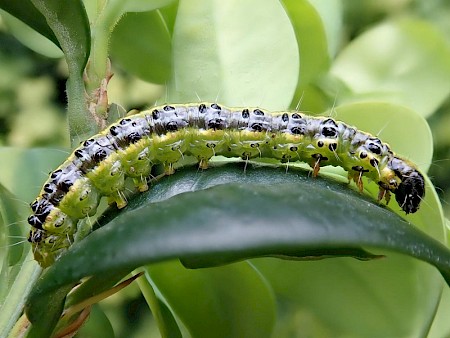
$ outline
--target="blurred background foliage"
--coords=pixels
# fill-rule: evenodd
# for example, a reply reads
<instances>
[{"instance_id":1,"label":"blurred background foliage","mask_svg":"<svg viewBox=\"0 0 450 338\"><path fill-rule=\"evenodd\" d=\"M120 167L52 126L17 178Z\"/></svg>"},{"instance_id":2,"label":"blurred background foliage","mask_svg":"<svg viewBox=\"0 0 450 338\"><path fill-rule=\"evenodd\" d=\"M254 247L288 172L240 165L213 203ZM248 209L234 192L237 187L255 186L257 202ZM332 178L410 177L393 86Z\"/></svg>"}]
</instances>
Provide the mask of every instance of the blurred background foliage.
<instances>
[{"instance_id":1,"label":"blurred background foliage","mask_svg":"<svg viewBox=\"0 0 450 338\"><path fill-rule=\"evenodd\" d=\"M6 13L1 11L0 22L0 146L69 148L69 144L67 123L65 114L66 110L65 82L67 78L67 70L60 51L50 43L42 46L44 39L35 39L34 32ZM343 10L342 17L344 29L341 40L341 47L376 24L390 18L411 15L425 20L442 32L450 46L450 2L446 0L368 0L362 1L342 0ZM111 55L114 76L110 83L108 93L111 101L129 109L135 108L140 109L153 105L157 99L164 96L165 73L155 75L158 83L150 83L134 76L133 65L123 63L122 50L114 48L115 42L126 37L125 27L119 24L113 34ZM118 296L109 298L100 304L113 326L116 336L150 337L159 335L158 331L148 314L149 310L143 297L136 285L132 285ZM435 114L428 118L434 137L434 158L429 173L441 197L446 217L450 215L450 101L448 97ZM324 332L320 325L314 326L315 318L309 318L310 314L290 313L288 322L279 332L288 337L307 321L310 332L304 332L305 336L327 336L330 332ZM89 321L83 329L86 332L95 332L95 328L89 327L102 320L103 313L93 310L94 320ZM87 10L96 1L86 0ZM133 20L132 13L122 20ZM165 11L172 11L177 7L169 6ZM169 22L168 32L173 31ZM335 46L338 52L340 46ZM165 57L163 50L161 58ZM138 49L143 46L134 46Z\"/></svg>"}]
</instances>

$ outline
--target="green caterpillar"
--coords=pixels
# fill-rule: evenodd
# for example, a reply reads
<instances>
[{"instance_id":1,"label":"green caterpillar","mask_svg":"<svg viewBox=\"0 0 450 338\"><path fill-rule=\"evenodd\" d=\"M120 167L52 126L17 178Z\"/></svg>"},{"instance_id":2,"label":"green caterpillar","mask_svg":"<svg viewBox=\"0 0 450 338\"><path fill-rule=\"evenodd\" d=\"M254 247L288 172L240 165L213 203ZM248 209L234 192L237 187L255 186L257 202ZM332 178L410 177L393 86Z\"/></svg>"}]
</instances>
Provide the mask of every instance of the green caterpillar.
<instances>
[{"instance_id":1,"label":"green caterpillar","mask_svg":"<svg viewBox=\"0 0 450 338\"><path fill-rule=\"evenodd\" d=\"M297 112L281 112L273 114L258 108L229 108L213 103L165 105L122 118L103 131L82 143L68 158L65 162L52 172L37 198L31 205L33 213L27 220L32 227L28 240L32 244L35 258L44 268L50 265L72 244L78 220L95 214L101 197L106 196L121 209L127 205L123 192L126 177L131 178L140 192L148 190L147 180L153 165L162 163L167 174L174 173L173 165L185 154L196 157L201 168L206 169L211 157L217 155L247 159L258 157L274 158L284 162L303 161L309 163L313 169L313 176L317 175L322 165L342 166L348 172L349 180L354 180L359 189L363 189L362 176L367 177L379 184L379 200L385 199L388 204L391 192L395 194L397 202L407 214L416 212L425 193L424 178L413 164L395 155L386 144L376 137L328 117L313 117Z\"/></svg>"}]
</instances>

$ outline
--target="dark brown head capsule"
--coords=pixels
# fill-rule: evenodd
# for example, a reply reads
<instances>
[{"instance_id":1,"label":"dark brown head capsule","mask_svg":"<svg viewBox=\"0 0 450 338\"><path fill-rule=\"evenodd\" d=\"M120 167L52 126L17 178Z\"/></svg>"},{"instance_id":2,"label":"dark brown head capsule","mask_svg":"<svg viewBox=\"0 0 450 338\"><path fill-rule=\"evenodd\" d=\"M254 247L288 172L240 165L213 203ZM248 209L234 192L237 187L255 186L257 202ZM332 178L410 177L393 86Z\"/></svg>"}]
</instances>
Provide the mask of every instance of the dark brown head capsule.
<instances>
[{"instance_id":1,"label":"dark brown head capsule","mask_svg":"<svg viewBox=\"0 0 450 338\"><path fill-rule=\"evenodd\" d=\"M406 213L407 214L416 212L419 208L419 206L425 194L425 185L423 176L418 171L414 170L406 175L404 175L400 184L395 192L396 199L399 204Z\"/></svg>"},{"instance_id":2,"label":"dark brown head capsule","mask_svg":"<svg viewBox=\"0 0 450 338\"><path fill-rule=\"evenodd\" d=\"M416 212L419 208L421 202L425 194L425 181L423 175L416 169L411 166L401 159L395 157L389 161L388 165L396 174L401 180L401 181L394 193L398 203L407 214Z\"/></svg>"}]
</instances>

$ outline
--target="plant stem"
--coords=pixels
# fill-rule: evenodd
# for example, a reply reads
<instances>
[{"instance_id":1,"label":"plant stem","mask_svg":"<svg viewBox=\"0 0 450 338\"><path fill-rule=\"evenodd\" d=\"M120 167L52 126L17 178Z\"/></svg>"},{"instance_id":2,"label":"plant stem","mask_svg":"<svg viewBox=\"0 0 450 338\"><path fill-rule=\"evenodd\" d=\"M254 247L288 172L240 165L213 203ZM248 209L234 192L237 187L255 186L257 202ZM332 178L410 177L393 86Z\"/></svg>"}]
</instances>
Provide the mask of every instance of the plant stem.
<instances>
[{"instance_id":1,"label":"plant stem","mask_svg":"<svg viewBox=\"0 0 450 338\"><path fill-rule=\"evenodd\" d=\"M117 22L123 13L122 11L124 3L122 0L111 0L100 4L99 3L100 12L94 25L92 28L92 37L90 62L88 70L88 75L89 81L87 88L89 93L100 87L101 81L108 76L108 55L109 39L114 26Z\"/></svg>"},{"instance_id":2,"label":"plant stem","mask_svg":"<svg viewBox=\"0 0 450 338\"><path fill-rule=\"evenodd\" d=\"M145 274L145 278L137 279L137 282L145 299L147 302L154 317L161 335L161 338L169 338L168 334L164 319L160 309L159 302L151 284L148 279L149 278L147 274ZM137 271L133 272L137 274Z\"/></svg>"},{"instance_id":3,"label":"plant stem","mask_svg":"<svg viewBox=\"0 0 450 338\"><path fill-rule=\"evenodd\" d=\"M70 128L70 139L72 148L78 145L80 142L98 131L97 126L92 121L92 119L88 112L84 83L82 76L75 72L71 72L69 67L69 77L66 84L68 103L68 120Z\"/></svg>"}]
</instances>

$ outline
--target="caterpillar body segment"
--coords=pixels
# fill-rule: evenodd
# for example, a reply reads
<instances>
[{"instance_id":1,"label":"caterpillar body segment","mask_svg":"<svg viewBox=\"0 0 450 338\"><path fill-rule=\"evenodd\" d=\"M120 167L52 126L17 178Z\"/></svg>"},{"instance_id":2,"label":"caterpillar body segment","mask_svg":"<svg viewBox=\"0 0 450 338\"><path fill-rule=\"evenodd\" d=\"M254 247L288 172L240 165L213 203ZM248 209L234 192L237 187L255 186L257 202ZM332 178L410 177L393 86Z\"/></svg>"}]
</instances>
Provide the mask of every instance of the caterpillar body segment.
<instances>
[{"instance_id":1,"label":"caterpillar body segment","mask_svg":"<svg viewBox=\"0 0 450 338\"><path fill-rule=\"evenodd\" d=\"M37 198L31 205L33 213L27 220L32 227L28 241L32 243L36 260L45 267L53 263L55 259L71 245L79 220L96 213L101 196L106 196L121 209L127 205L124 193L126 178L131 178L139 191L148 190L147 180L154 164L164 164L167 174L173 173L173 166L185 155L197 157L200 168L207 168L209 159L216 155L231 157L240 157L246 160L259 157L274 158L282 162L304 161L313 168L313 177L318 174L321 166L330 165L343 167L359 188L363 189L362 176L366 177L378 183L380 189L379 198L389 201L390 193L395 194L396 200L406 213L416 212L424 195L424 178L414 165L396 155L380 139L346 124L327 117L312 117L299 112L279 112L274 114L258 108L228 108L215 103L183 104L161 106L122 118L98 134L83 142L48 178Z\"/></svg>"}]
</instances>

